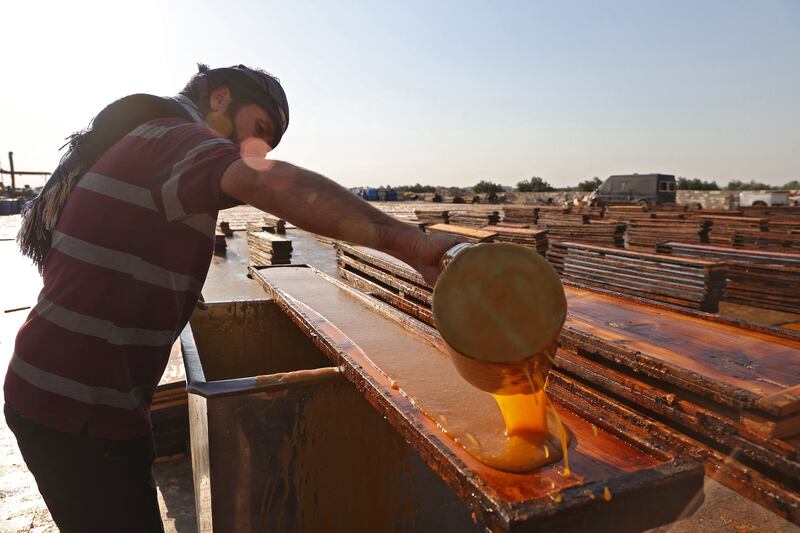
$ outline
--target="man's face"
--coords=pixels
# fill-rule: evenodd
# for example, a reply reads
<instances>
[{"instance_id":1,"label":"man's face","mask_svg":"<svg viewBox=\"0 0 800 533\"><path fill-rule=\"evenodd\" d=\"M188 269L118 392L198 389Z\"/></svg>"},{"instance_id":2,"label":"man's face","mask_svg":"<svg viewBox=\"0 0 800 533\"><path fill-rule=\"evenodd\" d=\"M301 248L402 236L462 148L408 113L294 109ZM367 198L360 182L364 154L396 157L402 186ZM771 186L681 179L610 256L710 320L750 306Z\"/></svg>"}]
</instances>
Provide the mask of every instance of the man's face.
<instances>
[{"instance_id":1,"label":"man's face","mask_svg":"<svg viewBox=\"0 0 800 533\"><path fill-rule=\"evenodd\" d=\"M228 87L220 86L213 91L209 99L210 111L206 119L210 128L240 145L242 156L259 157L263 158L272 148L270 144L277 134L276 126L268 112L261 106L252 103L240 105L233 101Z\"/></svg>"},{"instance_id":2,"label":"man's face","mask_svg":"<svg viewBox=\"0 0 800 533\"><path fill-rule=\"evenodd\" d=\"M233 130L229 138L240 145L243 156L264 157L272 150L270 144L275 137L276 127L269 113L263 108L257 104L250 103L241 106L237 106L230 118L233 124Z\"/></svg>"}]
</instances>

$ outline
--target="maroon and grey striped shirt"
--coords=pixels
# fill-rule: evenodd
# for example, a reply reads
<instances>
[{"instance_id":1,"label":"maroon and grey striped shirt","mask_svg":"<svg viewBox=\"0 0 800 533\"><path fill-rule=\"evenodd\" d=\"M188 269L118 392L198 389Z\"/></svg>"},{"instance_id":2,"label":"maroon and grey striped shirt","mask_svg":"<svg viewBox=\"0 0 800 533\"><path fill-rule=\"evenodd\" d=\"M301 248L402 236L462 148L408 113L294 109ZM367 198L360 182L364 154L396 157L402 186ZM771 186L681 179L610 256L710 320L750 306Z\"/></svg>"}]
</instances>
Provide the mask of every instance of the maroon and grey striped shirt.
<instances>
[{"instance_id":1,"label":"maroon and grey striped shirt","mask_svg":"<svg viewBox=\"0 0 800 533\"><path fill-rule=\"evenodd\" d=\"M43 288L38 302L18 334L4 389L6 401L24 416L52 429L73 433L87 429L90 436L118 439L136 438L150 431L149 403L167 363L171 346L188 320L204 282L212 255L217 211L237 203L220 192L220 180L226 168L241 156L239 147L202 125L179 119L159 119L142 124L111 147L81 179L64 207L52 237L52 247L43 266Z\"/></svg>"}]
</instances>

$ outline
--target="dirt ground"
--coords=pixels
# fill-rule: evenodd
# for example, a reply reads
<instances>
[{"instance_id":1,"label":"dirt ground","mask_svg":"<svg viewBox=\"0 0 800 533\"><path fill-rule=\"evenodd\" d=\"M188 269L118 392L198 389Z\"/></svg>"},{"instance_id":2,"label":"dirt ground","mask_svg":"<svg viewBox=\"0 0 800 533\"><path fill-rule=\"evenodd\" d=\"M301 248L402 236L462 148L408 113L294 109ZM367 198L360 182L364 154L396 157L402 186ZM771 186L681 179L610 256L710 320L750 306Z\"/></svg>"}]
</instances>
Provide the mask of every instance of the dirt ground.
<instances>
[{"instance_id":1,"label":"dirt ground","mask_svg":"<svg viewBox=\"0 0 800 533\"><path fill-rule=\"evenodd\" d=\"M0 532L57 532L56 528L17 449L13 435L0 416ZM799 528L708 478L705 489L705 502L691 517L657 529L658 533L702 531L706 533L725 532L741 533L758 532L799 532ZM36 299L41 283L38 274L28 261L21 257L13 240L19 217L0 217L0 261L3 285L0 295L0 340L0 367L4 373L12 352L15 335ZM192 533L196 531L191 465L190 459L186 457L177 461L155 465L154 469L166 532ZM229 252L225 259L215 258L204 293L208 301L227 298L231 279L236 279L237 291L258 291L257 287L250 286L242 271L245 262L242 237L237 235L229 244ZM330 250L321 247L306 233L290 230L295 236L295 260L315 264L325 272L336 274ZM11 312L3 311L22 308Z\"/></svg>"}]
</instances>

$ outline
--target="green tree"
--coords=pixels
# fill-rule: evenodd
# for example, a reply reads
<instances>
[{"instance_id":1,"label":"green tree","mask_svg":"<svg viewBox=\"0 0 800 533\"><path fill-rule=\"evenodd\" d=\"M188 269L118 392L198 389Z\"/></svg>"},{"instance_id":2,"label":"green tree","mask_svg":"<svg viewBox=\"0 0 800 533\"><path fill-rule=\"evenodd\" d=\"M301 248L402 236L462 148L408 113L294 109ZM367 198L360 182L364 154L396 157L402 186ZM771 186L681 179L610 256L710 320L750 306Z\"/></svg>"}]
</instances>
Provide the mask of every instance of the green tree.
<instances>
[{"instance_id":1,"label":"green tree","mask_svg":"<svg viewBox=\"0 0 800 533\"><path fill-rule=\"evenodd\" d=\"M413 185L404 185L396 187L396 190L400 192L428 193L436 192L437 188L430 185L422 185L418 182Z\"/></svg>"},{"instance_id":2,"label":"green tree","mask_svg":"<svg viewBox=\"0 0 800 533\"><path fill-rule=\"evenodd\" d=\"M784 184L782 188L784 189L791 190L799 190L800 188L800 180L793 180Z\"/></svg>"},{"instance_id":3,"label":"green tree","mask_svg":"<svg viewBox=\"0 0 800 533\"><path fill-rule=\"evenodd\" d=\"M555 190L551 185L540 177L533 176L528 180L523 180L517 183L517 188L519 192L551 192Z\"/></svg>"},{"instance_id":4,"label":"green tree","mask_svg":"<svg viewBox=\"0 0 800 533\"><path fill-rule=\"evenodd\" d=\"M726 190L732 191L753 190L768 190L773 188L772 186L752 180L746 183L739 180L732 180L726 185Z\"/></svg>"},{"instance_id":5,"label":"green tree","mask_svg":"<svg viewBox=\"0 0 800 533\"><path fill-rule=\"evenodd\" d=\"M473 189L476 194L496 194L504 190L502 185L485 180L482 180L476 184Z\"/></svg>"},{"instance_id":6,"label":"green tree","mask_svg":"<svg viewBox=\"0 0 800 533\"><path fill-rule=\"evenodd\" d=\"M577 191L585 192L589 192L593 191L599 187L603 182L600 178L595 176L591 179L579 182L577 186Z\"/></svg>"},{"instance_id":7,"label":"green tree","mask_svg":"<svg viewBox=\"0 0 800 533\"><path fill-rule=\"evenodd\" d=\"M677 177L677 188L681 190L719 190L719 187L716 181L702 181L699 179L690 179L683 177Z\"/></svg>"}]
</instances>

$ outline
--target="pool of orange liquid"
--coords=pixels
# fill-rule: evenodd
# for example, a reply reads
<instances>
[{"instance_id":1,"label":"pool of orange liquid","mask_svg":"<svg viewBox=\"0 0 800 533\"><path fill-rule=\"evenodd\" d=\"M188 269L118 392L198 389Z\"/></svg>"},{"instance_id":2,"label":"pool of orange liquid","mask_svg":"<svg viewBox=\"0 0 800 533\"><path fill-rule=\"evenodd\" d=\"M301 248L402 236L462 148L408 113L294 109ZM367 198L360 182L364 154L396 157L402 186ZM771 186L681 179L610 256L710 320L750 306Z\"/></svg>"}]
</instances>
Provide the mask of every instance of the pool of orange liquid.
<instances>
[{"instance_id":1,"label":"pool of orange liquid","mask_svg":"<svg viewBox=\"0 0 800 533\"><path fill-rule=\"evenodd\" d=\"M535 390L532 383L532 390L531 394L519 394L509 395L491 394L500 410L505 426L505 435L509 442L517 441L526 443L507 447L505 459L510 463L526 464L532 469L565 458L564 476L569 476L568 455L568 435L561 423L555 410L551 408L544 389ZM527 460L521 455L528 454Z\"/></svg>"}]
</instances>

